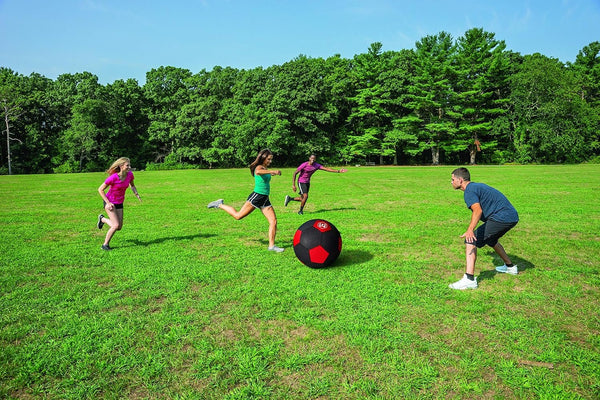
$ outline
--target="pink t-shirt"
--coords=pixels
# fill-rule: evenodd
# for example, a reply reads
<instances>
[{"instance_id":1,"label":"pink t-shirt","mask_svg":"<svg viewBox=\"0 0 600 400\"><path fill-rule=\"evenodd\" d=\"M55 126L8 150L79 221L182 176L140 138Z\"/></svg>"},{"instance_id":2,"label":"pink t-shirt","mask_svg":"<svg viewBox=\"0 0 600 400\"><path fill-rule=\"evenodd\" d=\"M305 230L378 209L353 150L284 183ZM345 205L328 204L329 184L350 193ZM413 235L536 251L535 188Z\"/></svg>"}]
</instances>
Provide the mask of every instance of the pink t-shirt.
<instances>
[{"instance_id":1,"label":"pink t-shirt","mask_svg":"<svg viewBox=\"0 0 600 400\"><path fill-rule=\"evenodd\" d=\"M134 180L134 176L132 172L128 170L126 177L122 182L117 172L109 176L105 181L106 186L107 185L111 187L106 195L109 201L114 204L120 204L124 203L125 191Z\"/></svg>"},{"instance_id":2,"label":"pink t-shirt","mask_svg":"<svg viewBox=\"0 0 600 400\"><path fill-rule=\"evenodd\" d=\"M301 173L298 179L299 184L300 183L309 183L311 177L313 173L322 168L322 165L315 162L311 165L310 166L309 162L304 162L298 167L296 171Z\"/></svg>"}]
</instances>

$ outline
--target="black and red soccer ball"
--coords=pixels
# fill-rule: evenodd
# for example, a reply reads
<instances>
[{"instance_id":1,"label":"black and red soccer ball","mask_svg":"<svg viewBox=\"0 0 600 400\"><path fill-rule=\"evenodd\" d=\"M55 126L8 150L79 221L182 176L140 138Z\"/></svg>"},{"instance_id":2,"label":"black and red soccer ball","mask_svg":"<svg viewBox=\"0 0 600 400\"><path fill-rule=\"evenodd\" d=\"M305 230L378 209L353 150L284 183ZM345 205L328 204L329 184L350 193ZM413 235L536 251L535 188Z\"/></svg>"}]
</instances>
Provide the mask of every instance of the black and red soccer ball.
<instances>
[{"instance_id":1,"label":"black and red soccer ball","mask_svg":"<svg viewBox=\"0 0 600 400\"><path fill-rule=\"evenodd\" d=\"M338 257L341 252L342 246L342 241L341 236L337 228L328 221L320 219L313 219L302 224L297 230L294 236L293 245L296 256L302 263L311 268L322 268L330 266Z\"/></svg>"}]
</instances>

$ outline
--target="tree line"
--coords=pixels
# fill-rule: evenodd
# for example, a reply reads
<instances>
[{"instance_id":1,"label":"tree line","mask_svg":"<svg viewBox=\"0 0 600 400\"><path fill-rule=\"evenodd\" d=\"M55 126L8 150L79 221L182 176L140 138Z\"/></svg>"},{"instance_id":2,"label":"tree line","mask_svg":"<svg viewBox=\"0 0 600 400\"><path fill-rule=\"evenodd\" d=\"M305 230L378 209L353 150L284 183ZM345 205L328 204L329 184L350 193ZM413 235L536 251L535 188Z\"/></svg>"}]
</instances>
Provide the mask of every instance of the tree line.
<instances>
[{"instance_id":1,"label":"tree line","mask_svg":"<svg viewBox=\"0 0 600 400\"><path fill-rule=\"evenodd\" d=\"M194 74L186 69L168 66L150 70L142 87L133 78L103 85L89 72L59 75L55 81L36 73L24 77L8 68L0 67L0 103L3 120L0 174L102 171L119 156L128 156L136 168L209 168L246 166L260 148L270 148L277 156L278 165L294 166L314 153L329 164L423 164L526 163L576 163L600 159L600 42L593 42L581 49L572 64L539 54L523 55L506 49L504 41L477 27L455 40L446 31L421 38L412 50L382 51L382 43L372 43L366 52L347 59L337 55L324 59L301 55L284 64L245 70L218 66Z\"/></svg>"}]
</instances>

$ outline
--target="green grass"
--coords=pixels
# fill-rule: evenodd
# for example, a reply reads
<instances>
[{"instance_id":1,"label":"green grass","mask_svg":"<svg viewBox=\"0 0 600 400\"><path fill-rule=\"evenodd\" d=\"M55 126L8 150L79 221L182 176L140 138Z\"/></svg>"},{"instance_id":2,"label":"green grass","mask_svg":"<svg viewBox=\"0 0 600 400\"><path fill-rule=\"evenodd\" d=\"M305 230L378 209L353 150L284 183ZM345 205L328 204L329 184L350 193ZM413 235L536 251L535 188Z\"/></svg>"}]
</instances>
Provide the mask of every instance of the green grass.
<instances>
[{"instance_id":1,"label":"green grass","mask_svg":"<svg viewBox=\"0 0 600 400\"><path fill-rule=\"evenodd\" d=\"M0 398L360 399L441 398L599 399L600 395L600 205L600 165L566 166L472 166L472 180L488 183L506 194L519 211L521 221L501 242L522 272L517 276L497 275L493 269L501 260L488 248L480 250L476 271L480 289L464 292L447 288L464 273L464 246L460 237L471 218L461 193L450 186L451 167L397 167L351 168L347 174L316 173L304 217L296 214L298 202L283 208L283 197L290 192L292 168L272 180L272 197L279 223L276 243L287 248L283 254L267 253L266 220L258 211L238 222L219 210L206 210L207 202L220 198L239 208L253 187L248 169L136 172L136 184L145 203L139 204L129 191L126 199L124 229L114 236L112 253L100 250L105 232L95 229L96 217L103 210L96 190L105 176L101 174L2 176L0 182ZM332 267L318 271L303 266L295 257L290 243L299 224L317 216L335 224L343 236L343 252Z\"/></svg>"}]
</instances>

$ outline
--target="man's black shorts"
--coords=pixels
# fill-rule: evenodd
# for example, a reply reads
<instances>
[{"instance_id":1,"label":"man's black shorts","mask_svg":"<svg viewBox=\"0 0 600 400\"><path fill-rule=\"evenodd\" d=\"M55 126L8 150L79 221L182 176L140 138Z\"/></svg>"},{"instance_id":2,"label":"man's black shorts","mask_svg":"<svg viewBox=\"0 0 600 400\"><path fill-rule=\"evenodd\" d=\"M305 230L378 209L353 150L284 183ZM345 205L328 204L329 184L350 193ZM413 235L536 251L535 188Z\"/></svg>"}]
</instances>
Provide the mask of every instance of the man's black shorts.
<instances>
[{"instance_id":1,"label":"man's black shorts","mask_svg":"<svg viewBox=\"0 0 600 400\"><path fill-rule=\"evenodd\" d=\"M473 243L477 248L481 248L487 245L494 247L497 243L499 239L517 224L517 222L506 223L498 222L493 220L489 220L483 224L476 229L475 234L477 240Z\"/></svg>"},{"instance_id":2,"label":"man's black shorts","mask_svg":"<svg viewBox=\"0 0 600 400\"><path fill-rule=\"evenodd\" d=\"M310 183L307 183L299 182L299 194L308 194L310 187Z\"/></svg>"}]
</instances>

